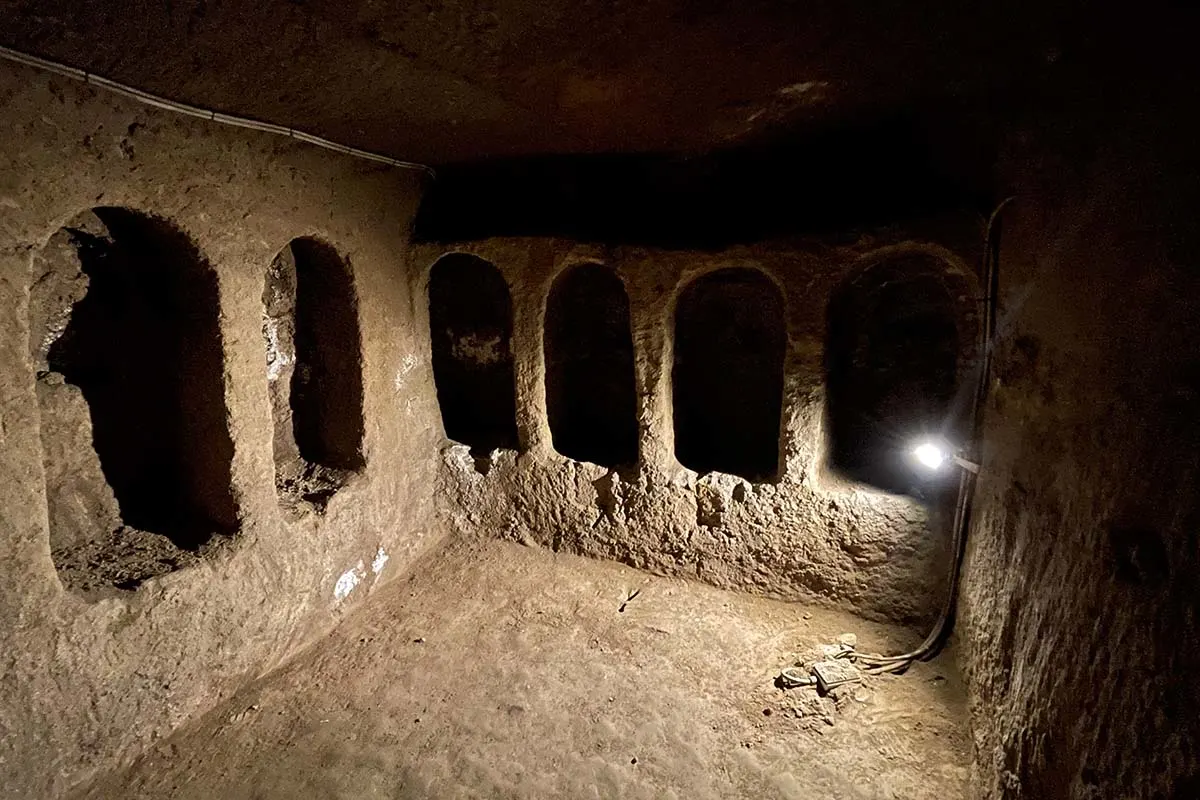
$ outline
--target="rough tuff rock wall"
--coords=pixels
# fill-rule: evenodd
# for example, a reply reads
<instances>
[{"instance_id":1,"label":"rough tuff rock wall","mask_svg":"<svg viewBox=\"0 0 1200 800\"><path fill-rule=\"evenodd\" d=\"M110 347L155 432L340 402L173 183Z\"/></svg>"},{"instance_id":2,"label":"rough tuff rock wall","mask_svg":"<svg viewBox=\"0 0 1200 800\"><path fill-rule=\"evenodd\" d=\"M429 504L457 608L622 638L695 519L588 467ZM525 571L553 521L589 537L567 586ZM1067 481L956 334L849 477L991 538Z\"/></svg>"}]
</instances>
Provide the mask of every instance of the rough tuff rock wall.
<instances>
[{"instance_id":1,"label":"rough tuff rock wall","mask_svg":"<svg viewBox=\"0 0 1200 800\"><path fill-rule=\"evenodd\" d=\"M169 115L36 71L0 64L0 98L5 128L0 156L0 629L0 785L5 798L53 798L97 773L117 766L293 653L436 541L431 497L440 432L425 333L414 335L413 306L402 265L407 231L421 191L417 174L352 160L292 142ZM96 207L128 208L166 220L189 237L215 275L219 294L220 387L232 449L231 488L237 509L236 531L211 553L189 553L181 568L146 581L139 589L87 596L60 583L52 552L48 498L73 492L95 507L80 518L100 528L118 512L98 470L82 398L59 393L66 417L82 422L43 448L38 374L30 339L65 323L45 317L45 287L34 287L38 263L65 246L59 228ZM364 390L364 467L333 495L323 513L285 514L275 488L263 297L267 271L279 251L297 236L311 236L331 245L351 266L358 301ZM57 284L67 303L86 295L87 284Z\"/></svg>"},{"instance_id":2,"label":"rough tuff rock wall","mask_svg":"<svg viewBox=\"0 0 1200 800\"><path fill-rule=\"evenodd\" d=\"M505 239L414 247L415 297L425 297L430 268L445 253L466 252L488 260L504 274L513 296L519 452L499 450L486 463L472 457L465 446L446 443L437 491L450 526L458 531L479 531L596 557L614 559L655 572L690 576L720 586L791 599L826 599L872 618L928 625L942 603L948 559L945 525L928 521L926 509L914 499L844 482L825 469L823 361L827 302L840 281L877 260L900 254L926 253L942 261L964 288L957 296L968 341L973 341L975 301L971 288L981 233L977 221L960 219L932 221L926 230L880 232L845 243L764 244L714 253L602 247L548 239ZM784 294L787 336L780 443L781 468L777 480L754 483L723 473L698 474L681 466L674 455L671 378L675 299L695 277L726 267L757 268L778 284ZM616 269L629 295L635 361L640 458L636 467L612 469L568 459L555 452L547 421L543 329L547 297L556 276L579 263L601 263ZM969 374L967 353L960 374Z\"/></svg>"},{"instance_id":3,"label":"rough tuff rock wall","mask_svg":"<svg viewBox=\"0 0 1200 800\"><path fill-rule=\"evenodd\" d=\"M984 438L984 452L961 596L960 655L969 684L978 797L1038 800L1132 798L1174 799L1200 797L1200 582L1200 270L1200 225L1196 218L1199 165L1191 106L1180 101L1178 117L1161 112L1045 122L1018 138L1004 166L1017 200L1005 222L1001 255L1001 326Z\"/></svg>"}]
</instances>

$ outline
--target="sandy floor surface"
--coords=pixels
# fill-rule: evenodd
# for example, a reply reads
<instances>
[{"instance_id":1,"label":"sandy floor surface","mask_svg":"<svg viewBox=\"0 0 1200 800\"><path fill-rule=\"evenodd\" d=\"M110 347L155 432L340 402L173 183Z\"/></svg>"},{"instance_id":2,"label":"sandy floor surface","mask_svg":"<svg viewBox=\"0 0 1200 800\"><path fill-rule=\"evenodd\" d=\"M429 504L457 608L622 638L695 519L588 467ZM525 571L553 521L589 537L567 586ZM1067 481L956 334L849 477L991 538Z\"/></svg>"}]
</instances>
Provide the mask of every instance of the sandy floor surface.
<instances>
[{"instance_id":1,"label":"sandy floor surface","mask_svg":"<svg viewBox=\"0 0 1200 800\"><path fill-rule=\"evenodd\" d=\"M128 799L439 798L879 798L952 800L967 797L968 751L963 694L948 653L899 677L880 677L821 699L813 689L778 690L772 683L777 671L845 633L855 633L861 650L892 651L914 645L920 633L868 623L834 610L776 602L520 545L493 542L458 544L383 588L333 633L292 662L146 753L127 773L109 776L79 796Z\"/></svg>"}]
</instances>

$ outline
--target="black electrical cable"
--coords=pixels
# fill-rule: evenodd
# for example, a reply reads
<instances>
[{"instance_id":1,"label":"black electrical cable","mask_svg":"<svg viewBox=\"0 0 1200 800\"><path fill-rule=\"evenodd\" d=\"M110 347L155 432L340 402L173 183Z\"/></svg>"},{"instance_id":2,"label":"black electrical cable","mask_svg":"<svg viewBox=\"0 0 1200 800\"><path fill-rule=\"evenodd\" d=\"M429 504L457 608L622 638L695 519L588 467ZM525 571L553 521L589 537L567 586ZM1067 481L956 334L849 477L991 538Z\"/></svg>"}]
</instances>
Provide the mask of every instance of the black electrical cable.
<instances>
[{"instance_id":1,"label":"black electrical cable","mask_svg":"<svg viewBox=\"0 0 1200 800\"><path fill-rule=\"evenodd\" d=\"M845 655L863 666L868 675L902 671L918 660L927 660L939 653L952 628L960 582L976 476L973 471L961 469L953 523L953 557L945 600L937 622L922 644L911 652L895 656L883 656L850 652ZM979 461L978 447L982 436L983 407L988 393L997 315L999 288L999 249L998 226L1001 213L1015 198L1010 196L998 204L990 216L986 227L984 246L984 274L983 323L980 329L980 357L977 386L970 419L970 437L964 453L973 461Z\"/></svg>"}]
</instances>

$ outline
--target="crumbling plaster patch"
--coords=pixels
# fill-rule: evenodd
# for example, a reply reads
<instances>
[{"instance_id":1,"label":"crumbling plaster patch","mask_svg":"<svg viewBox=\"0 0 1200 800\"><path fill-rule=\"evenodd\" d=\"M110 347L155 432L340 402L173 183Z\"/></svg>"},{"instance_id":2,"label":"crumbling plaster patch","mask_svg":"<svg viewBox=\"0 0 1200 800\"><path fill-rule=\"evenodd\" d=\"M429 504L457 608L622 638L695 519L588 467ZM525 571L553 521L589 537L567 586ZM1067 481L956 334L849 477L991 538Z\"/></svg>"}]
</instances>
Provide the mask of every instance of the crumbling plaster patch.
<instances>
[{"instance_id":1,"label":"crumbling plaster patch","mask_svg":"<svg viewBox=\"0 0 1200 800\"><path fill-rule=\"evenodd\" d=\"M948 551L945 525L913 499L846 483L825 469L823 351L828 297L846 276L892 254L919 252L935 256L966 281L974 280L968 264L978 250L975 225L960 219L910 231L876 233L838 246L819 241L765 243L715 253L605 247L551 239L503 239L421 246L413 252L414 297L426 296L429 267L447 252L467 252L487 260L503 272L513 297L517 416L521 452L496 451L485 475L476 470L465 448L446 443L437 493L448 523L458 531L505 537L627 563L660 573L689 575L716 585L790 599L825 599L871 617L924 626L934 619L943 600ZM780 436L781 470L777 481L753 484L730 474L700 475L680 465L674 455L671 384L673 314L677 294L696 277L728 266L758 269L780 287L786 299L788 339ZM611 265L624 282L631 302L641 457L636 467L614 471L566 459L554 451L546 419L542 327L550 286L557 275L575 264L592 262ZM965 326L973 324L974 296L958 297Z\"/></svg>"}]
</instances>

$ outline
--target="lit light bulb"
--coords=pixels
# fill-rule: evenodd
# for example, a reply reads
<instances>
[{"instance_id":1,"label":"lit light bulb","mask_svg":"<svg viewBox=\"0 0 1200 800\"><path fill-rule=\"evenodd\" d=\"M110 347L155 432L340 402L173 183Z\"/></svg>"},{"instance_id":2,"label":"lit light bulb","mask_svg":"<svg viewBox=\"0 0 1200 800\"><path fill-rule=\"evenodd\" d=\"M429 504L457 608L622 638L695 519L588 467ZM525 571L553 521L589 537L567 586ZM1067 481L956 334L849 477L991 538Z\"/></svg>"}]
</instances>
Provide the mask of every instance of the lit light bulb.
<instances>
[{"instance_id":1,"label":"lit light bulb","mask_svg":"<svg viewBox=\"0 0 1200 800\"><path fill-rule=\"evenodd\" d=\"M921 465L931 470L938 470L946 460L947 456L943 448L928 440L917 445L913 451L913 455Z\"/></svg>"}]
</instances>

